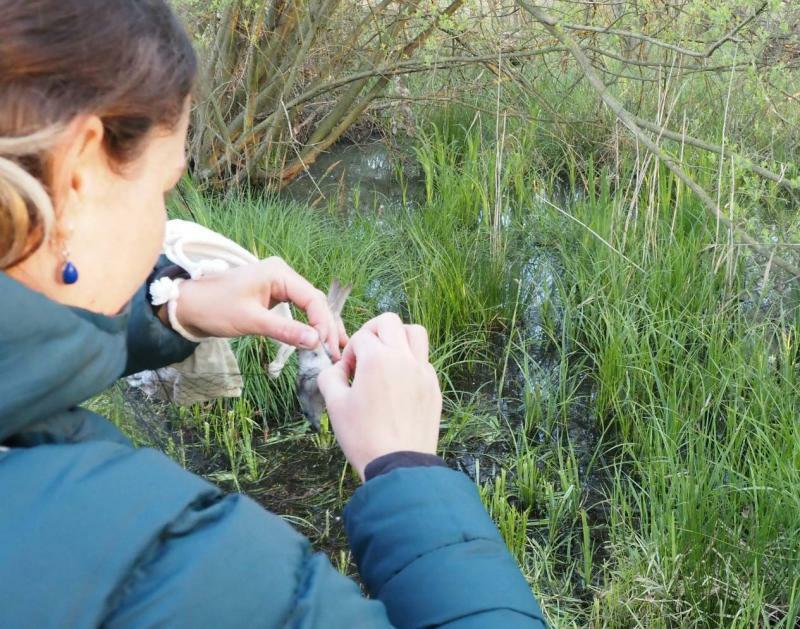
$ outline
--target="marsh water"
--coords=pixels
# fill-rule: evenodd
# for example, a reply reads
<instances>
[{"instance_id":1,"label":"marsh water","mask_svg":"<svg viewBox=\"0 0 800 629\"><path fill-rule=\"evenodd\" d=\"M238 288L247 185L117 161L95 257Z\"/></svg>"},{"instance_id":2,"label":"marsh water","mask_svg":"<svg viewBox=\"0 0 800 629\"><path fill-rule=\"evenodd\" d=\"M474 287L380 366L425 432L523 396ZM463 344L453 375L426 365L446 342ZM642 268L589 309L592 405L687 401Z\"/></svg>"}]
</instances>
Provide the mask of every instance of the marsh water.
<instances>
[{"instance_id":1,"label":"marsh water","mask_svg":"<svg viewBox=\"0 0 800 629\"><path fill-rule=\"evenodd\" d=\"M321 205L332 204L345 210L372 208L376 211L418 204L424 197L424 183L407 150L393 151L381 140L377 139L361 144L340 144L333 147L309 166L306 172L291 182L282 193L289 199L315 207Z\"/></svg>"}]
</instances>

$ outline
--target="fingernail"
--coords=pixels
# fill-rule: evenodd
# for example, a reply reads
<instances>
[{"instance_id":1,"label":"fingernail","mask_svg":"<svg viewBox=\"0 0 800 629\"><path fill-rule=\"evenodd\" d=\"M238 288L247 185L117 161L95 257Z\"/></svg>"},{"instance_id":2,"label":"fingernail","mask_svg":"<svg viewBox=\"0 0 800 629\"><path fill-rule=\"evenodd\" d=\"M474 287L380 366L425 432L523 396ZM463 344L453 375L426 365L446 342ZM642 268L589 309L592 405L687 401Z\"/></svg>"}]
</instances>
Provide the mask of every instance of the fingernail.
<instances>
[{"instance_id":1,"label":"fingernail","mask_svg":"<svg viewBox=\"0 0 800 629\"><path fill-rule=\"evenodd\" d=\"M313 329L307 329L302 335L300 341L302 345L312 350L320 341L319 335L317 331Z\"/></svg>"}]
</instances>

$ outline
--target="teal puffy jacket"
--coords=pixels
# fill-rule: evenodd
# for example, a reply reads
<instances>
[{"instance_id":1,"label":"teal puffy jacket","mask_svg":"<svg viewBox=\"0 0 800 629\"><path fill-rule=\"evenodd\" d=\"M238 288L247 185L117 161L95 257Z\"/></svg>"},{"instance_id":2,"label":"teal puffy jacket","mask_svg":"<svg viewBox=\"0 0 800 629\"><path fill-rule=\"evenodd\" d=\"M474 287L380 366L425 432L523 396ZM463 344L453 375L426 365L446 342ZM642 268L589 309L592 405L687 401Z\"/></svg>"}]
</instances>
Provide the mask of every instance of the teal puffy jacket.
<instances>
[{"instance_id":1,"label":"teal puffy jacket","mask_svg":"<svg viewBox=\"0 0 800 629\"><path fill-rule=\"evenodd\" d=\"M175 362L188 356L195 348L155 319L142 289L123 316L106 317L58 305L0 273L0 626L5 627L372 627L541 627L545 624L530 590L482 506L473 484L464 475L441 467L400 468L374 478L357 490L344 512L348 538L371 599L364 598L355 583L339 574L322 554L314 553L307 539L243 495L228 495L151 449L135 449L109 421L78 406L125 374Z\"/></svg>"}]
</instances>

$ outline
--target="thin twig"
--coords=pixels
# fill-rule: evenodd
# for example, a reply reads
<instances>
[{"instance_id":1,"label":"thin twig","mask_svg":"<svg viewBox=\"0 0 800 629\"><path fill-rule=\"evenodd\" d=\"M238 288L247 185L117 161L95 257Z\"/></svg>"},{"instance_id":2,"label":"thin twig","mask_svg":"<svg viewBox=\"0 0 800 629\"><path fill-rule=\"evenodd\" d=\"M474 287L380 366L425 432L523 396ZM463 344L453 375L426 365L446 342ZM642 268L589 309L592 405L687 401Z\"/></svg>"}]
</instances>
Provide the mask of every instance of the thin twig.
<instances>
[{"instance_id":1,"label":"thin twig","mask_svg":"<svg viewBox=\"0 0 800 629\"><path fill-rule=\"evenodd\" d=\"M603 101L625 125L636 138L640 142L661 161L686 185L695 193L711 216L733 231L742 241L750 245L753 250L769 259L771 253L768 249L761 247L759 243L743 230L731 222L721 211L719 207L710 197L707 192L688 175L674 159L655 144L638 126L635 119L609 91L594 70L590 61L574 38L561 28L558 21L540 7L531 4L526 0L517 0L518 4L540 22L548 32L569 48L588 80ZM796 277L800 277L800 268L780 257L774 256L773 263Z\"/></svg>"},{"instance_id":2,"label":"thin twig","mask_svg":"<svg viewBox=\"0 0 800 629\"><path fill-rule=\"evenodd\" d=\"M721 38L708 46L705 51L696 51L672 44L644 34L631 31L580 24L560 23L561 27L569 30L607 34L636 39L646 42L665 49L674 51L681 54L701 59L706 59L711 57L717 49L730 40L739 32L761 14L768 5L768 2L763 2L759 8L749 17Z\"/></svg>"}]
</instances>

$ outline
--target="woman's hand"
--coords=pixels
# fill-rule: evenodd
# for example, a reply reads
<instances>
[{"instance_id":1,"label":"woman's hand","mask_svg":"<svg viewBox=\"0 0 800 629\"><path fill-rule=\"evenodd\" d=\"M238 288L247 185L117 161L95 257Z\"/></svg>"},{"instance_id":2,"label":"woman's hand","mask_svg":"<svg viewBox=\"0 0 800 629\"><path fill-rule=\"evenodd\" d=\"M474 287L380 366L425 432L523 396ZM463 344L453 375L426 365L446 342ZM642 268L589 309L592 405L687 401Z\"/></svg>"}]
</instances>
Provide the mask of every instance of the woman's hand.
<instances>
[{"instance_id":1,"label":"woman's hand","mask_svg":"<svg viewBox=\"0 0 800 629\"><path fill-rule=\"evenodd\" d=\"M298 347L311 349L324 342L334 359L341 357L340 348L348 341L341 319L335 318L328 305L326 295L307 281L280 258L272 257L260 262L232 269L224 273L182 282L176 310L177 319L189 332L196 335L228 338L249 335L261 335ZM291 302L306 313L310 325L285 318L268 310L279 302Z\"/></svg>"},{"instance_id":2,"label":"woman's hand","mask_svg":"<svg viewBox=\"0 0 800 629\"><path fill-rule=\"evenodd\" d=\"M370 321L354 334L344 350L342 360L319 374L318 383L326 402L330 421L343 452L363 480L365 466L376 458L396 451L412 451L436 454L442 405L442 397L437 376L428 359L428 339L426 330L420 326L403 324L396 314L386 313Z\"/></svg>"}]
</instances>

